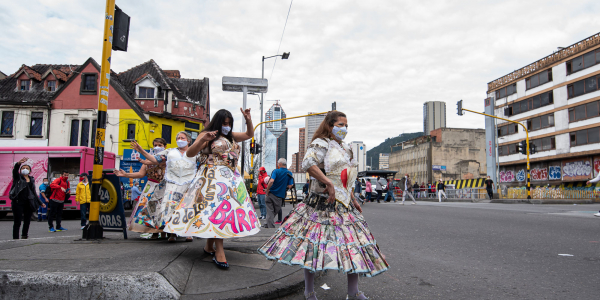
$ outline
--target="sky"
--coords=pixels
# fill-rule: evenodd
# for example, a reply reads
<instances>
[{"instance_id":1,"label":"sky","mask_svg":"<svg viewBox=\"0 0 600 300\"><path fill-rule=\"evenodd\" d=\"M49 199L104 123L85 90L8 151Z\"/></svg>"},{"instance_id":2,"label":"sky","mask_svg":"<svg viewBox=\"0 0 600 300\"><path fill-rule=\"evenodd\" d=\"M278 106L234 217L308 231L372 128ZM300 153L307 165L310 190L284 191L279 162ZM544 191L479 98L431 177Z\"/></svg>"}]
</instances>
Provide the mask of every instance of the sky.
<instances>
[{"instance_id":1,"label":"sky","mask_svg":"<svg viewBox=\"0 0 600 300\"><path fill-rule=\"evenodd\" d=\"M112 69L119 73L153 58L162 69L179 69L183 78L210 78L211 113L223 108L233 111L236 131L241 129L242 94L222 91L222 76L252 77L261 78L261 57L291 52L288 60L271 58L265 61L265 76L269 81L269 91L264 96L264 112L274 103L268 100L279 100L288 117L331 109L331 103L335 101L338 109L348 115L349 131L346 141L364 141L368 149L402 133L423 131L422 104L427 101L446 101L447 127L484 128L484 117L474 114L456 115L456 102L462 99L464 108L482 111L487 89L487 83L550 54L559 47L568 46L600 31L600 3L590 1L378 1L299 0L241 1L118 0L117 5L131 17L128 52L113 52ZM24 5L17 1L0 1L0 71L11 75L23 64L82 64L89 56L100 62L105 1L33 0ZM304 127L304 119L288 121L289 129L288 161L298 149L298 128ZM258 96L248 95L248 103L255 125L260 119L260 105Z\"/></svg>"}]
</instances>

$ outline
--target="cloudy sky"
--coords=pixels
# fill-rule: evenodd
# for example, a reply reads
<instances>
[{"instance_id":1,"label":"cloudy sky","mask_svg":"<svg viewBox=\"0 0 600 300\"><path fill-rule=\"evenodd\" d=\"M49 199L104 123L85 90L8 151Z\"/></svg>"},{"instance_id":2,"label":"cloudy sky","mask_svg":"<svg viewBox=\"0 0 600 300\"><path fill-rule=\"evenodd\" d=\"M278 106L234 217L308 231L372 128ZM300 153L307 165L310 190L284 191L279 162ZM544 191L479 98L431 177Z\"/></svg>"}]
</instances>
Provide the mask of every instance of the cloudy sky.
<instances>
[{"instance_id":1,"label":"cloudy sky","mask_svg":"<svg viewBox=\"0 0 600 300\"><path fill-rule=\"evenodd\" d=\"M550 54L558 47L572 44L600 31L600 3L589 1L372 1L298 0L293 2L280 49L279 45L291 1L177 1L134 1L118 0L117 5L131 16L129 52L113 52L112 70L120 72L153 58L163 69L179 69L184 78L210 78L211 112L225 108L233 111L240 129L242 94L221 91L222 76L261 77L261 57L291 52L289 60L270 59L265 62L265 77L269 79L269 90L264 100L280 100L288 116L304 114L310 111L328 111L335 100L338 109L349 115L349 141L361 140L371 147L400 133L422 131L422 103L426 101L445 101L447 105L447 127L484 128L484 118L474 115L456 116L456 101L464 99L464 107L482 111L488 82ZM90 56L100 62L104 11L104 1L41 0L37 1L1 1L0 9L0 70L9 75L23 64L81 64ZM290 128L288 157L298 150L298 128L304 126L304 120L287 122ZM255 121L260 119L258 97L250 95L248 100ZM264 102L266 110L274 102Z\"/></svg>"}]
</instances>

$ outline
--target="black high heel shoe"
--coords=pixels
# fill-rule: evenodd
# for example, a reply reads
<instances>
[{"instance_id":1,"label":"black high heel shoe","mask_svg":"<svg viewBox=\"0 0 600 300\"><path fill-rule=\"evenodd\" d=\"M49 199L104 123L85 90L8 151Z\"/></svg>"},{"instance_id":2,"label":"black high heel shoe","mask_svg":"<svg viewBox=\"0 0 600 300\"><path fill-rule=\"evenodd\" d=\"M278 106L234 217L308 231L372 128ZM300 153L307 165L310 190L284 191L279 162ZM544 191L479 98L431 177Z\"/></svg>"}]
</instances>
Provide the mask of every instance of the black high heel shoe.
<instances>
[{"instance_id":1,"label":"black high heel shoe","mask_svg":"<svg viewBox=\"0 0 600 300\"><path fill-rule=\"evenodd\" d=\"M215 252L209 252L207 251L203 248L204 253L211 256L215 256Z\"/></svg>"},{"instance_id":2,"label":"black high heel shoe","mask_svg":"<svg viewBox=\"0 0 600 300\"><path fill-rule=\"evenodd\" d=\"M221 262L217 261L216 257L213 257L213 260L217 266L218 267L221 269L227 269L229 268L229 264L226 262Z\"/></svg>"}]
</instances>

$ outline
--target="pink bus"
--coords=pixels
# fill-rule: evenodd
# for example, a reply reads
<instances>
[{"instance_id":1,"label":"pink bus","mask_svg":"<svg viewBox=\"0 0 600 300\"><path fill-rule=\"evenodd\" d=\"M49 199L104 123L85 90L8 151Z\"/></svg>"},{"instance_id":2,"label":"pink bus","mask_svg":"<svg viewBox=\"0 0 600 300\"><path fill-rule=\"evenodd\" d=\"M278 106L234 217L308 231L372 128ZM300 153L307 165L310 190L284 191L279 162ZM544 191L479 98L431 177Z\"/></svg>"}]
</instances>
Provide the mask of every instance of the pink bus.
<instances>
[{"instance_id":1,"label":"pink bus","mask_svg":"<svg viewBox=\"0 0 600 300\"><path fill-rule=\"evenodd\" d=\"M69 171L69 179L71 187L71 198L65 202L64 210L79 211L79 205L75 200L75 193L76 187L79 181L79 174L83 173L87 173L93 169L94 153L94 149L86 147L0 147L0 217L4 217L7 213L11 211L11 201L8 196L12 183L12 170L15 163L25 156L30 159L25 163L30 165L36 182L36 188L39 195L39 187L42 183L44 178L49 178L51 181L60 176L63 170ZM104 152L104 169L114 169L116 157L114 153Z\"/></svg>"}]
</instances>

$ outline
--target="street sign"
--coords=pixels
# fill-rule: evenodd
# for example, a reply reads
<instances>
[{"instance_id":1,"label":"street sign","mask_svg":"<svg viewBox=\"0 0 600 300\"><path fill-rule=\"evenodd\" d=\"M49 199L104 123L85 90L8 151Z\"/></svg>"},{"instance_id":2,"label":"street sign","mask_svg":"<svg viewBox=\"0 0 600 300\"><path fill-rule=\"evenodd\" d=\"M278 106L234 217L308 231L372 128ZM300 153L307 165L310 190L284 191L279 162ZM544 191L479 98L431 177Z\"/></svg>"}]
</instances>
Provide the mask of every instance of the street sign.
<instances>
[{"instance_id":1,"label":"street sign","mask_svg":"<svg viewBox=\"0 0 600 300\"><path fill-rule=\"evenodd\" d=\"M268 79L256 78L234 77L230 77L224 76L222 79L222 87L223 91L238 92L243 92L243 88L246 87L248 92L261 93L266 93L268 90Z\"/></svg>"}]
</instances>

